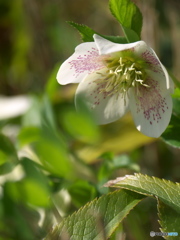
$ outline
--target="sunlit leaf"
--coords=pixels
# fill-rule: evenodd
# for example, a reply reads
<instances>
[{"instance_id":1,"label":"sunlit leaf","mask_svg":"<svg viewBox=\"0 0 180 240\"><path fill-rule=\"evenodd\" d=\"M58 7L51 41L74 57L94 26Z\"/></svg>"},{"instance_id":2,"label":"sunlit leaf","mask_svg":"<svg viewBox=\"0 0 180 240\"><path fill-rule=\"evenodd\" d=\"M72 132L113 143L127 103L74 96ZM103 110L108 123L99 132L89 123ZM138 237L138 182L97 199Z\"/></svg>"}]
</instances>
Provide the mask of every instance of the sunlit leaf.
<instances>
[{"instance_id":1,"label":"sunlit leaf","mask_svg":"<svg viewBox=\"0 0 180 240\"><path fill-rule=\"evenodd\" d=\"M144 195L153 197L155 196L170 207L174 209L176 211L180 213L180 197L179 199L180 193L180 184L178 183L174 183L170 181L165 180L154 177L150 177L146 175L141 174L137 174L133 175L126 175L125 177L121 177L110 181L105 185L111 187L122 188L137 192Z\"/></svg>"},{"instance_id":2,"label":"sunlit leaf","mask_svg":"<svg viewBox=\"0 0 180 240\"><path fill-rule=\"evenodd\" d=\"M106 239L110 237L113 233L120 223L128 214L142 199L142 195L125 190L120 190L103 196L87 204L76 212L70 216L66 218L56 227L49 233L45 240L50 240L61 239L66 238L67 240L71 239L75 240L92 239L90 240Z\"/></svg>"},{"instance_id":3,"label":"sunlit leaf","mask_svg":"<svg viewBox=\"0 0 180 240\"><path fill-rule=\"evenodd\" d=\"M121 25L123 29L128 41L131 42L139 41L142 38L140 38L142 26L142 15L139 9L138 8L132 1L128 0L110 0L109 3L109 5L111 12Z\"/></svg>"}]
</instances>

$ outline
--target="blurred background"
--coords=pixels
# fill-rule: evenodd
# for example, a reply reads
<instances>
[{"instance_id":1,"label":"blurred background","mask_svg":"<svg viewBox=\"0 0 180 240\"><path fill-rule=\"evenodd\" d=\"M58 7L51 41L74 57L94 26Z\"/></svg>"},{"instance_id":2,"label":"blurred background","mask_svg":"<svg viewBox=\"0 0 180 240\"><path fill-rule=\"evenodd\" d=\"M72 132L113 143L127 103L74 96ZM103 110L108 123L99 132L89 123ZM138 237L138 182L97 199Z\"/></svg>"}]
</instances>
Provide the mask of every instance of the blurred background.
<instances>
[{"instance_id":1,"label":"blurred background","mask_svg":"<svg viewBox=\"0 0 180 240\"><path fill-rule=\"evenodd\" d=\"M81 39L76 30L66 22L71 21L87 25L97 32L106 35L122 35L121 28L108 9L108 0L65 0L0 0L0 104L2 111L0 111L0 127L1 131L0 140L0 199L0 240L27 240L42 239L55 223L60 221L61 217L69 215L87 202L108 192L108 189L101 187L105 182L116 177L136 172L180 182L180 151L166 144L160 139L153 139L145 136L137 131L129 114L117 122L103 126L97 127L85 110L83 114L77 114L74 108L74 96L77 85L60 86L56 80L56 74L61 63L73 53L76 46L81 43ZM146 41L155 51L163 64L180 80L180 50L179 46L180 38L180 2L176 0L135 0L143 14L144 22L142 33L142 40ZM151 239L149 235L150 231L159 232L158 219L155 200L147 199L136 207L124 222L123 229L126 235L116 236L112 239L142 240ZM162 237L155 237L156 240Z\"/></svg>"}]
</instances>

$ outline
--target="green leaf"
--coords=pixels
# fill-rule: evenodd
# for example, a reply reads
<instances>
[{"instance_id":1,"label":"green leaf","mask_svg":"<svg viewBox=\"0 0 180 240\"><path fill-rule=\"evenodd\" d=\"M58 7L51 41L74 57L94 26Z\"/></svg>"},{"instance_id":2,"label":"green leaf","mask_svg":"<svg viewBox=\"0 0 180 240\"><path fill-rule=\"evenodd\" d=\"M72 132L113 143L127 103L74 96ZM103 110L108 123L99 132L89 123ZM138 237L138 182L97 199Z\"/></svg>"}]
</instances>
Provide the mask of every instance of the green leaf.
<instances>
[{"instance_id":1,"label":"green leaf","mask_svg":"<svg viewBox=\"0 0 180 240\"><path fill-rule=\"evenodd\" d=\"M125 190L120 190L103 196L87 204L79 210L70 216L66 218L56 227L49 233L45 240L70 239L76 240L91 239L91 240L106 239L110 237L116 229L122 220L127 216L131 209L132 209L143 199L142 195Z\"/></svg>"},{"instance_id":2,"label":"green leaf","mask_svg":"<svg viewBox=\"0 0 180 240\"><path fill-rule=\"evenodd\" d=\"M70 21L68 23L72 26L78 30L81 35L83 41L86 42L92 42L94 41L93 36L95 33L96 35L96 32L87 26L82 24L78 24Z\"/></svg>"},{"instance_id":3,"label":"green leaf","mask_svg":"<svg viewBox=\"0 0 180 240\"><path fill-rule=\"evenodd\" d=\"M62 116L62 122L64 127L67 131L69 133L75 138L83 142L92 143L97 142L97 141L99 138L99 130L97 126L90 115L87 111L80 111L78 112L73 109L67 109Z\"/></svg>"},{"instance_id":4,"label":"green leaf","mask_svg":"<svg viewBox=\"0 0 180 240\"><path fill-rule=\"evenodd\" d=\"M105 178L107 178L107 179L111 176L114 171L121 168L125 168L130 169L136 172L139 172L140 170L138 165L133 162L131 158L127 155L123 154L124 155L114 156L110 158L106 158L104 153L104 157L102 154L103 161L100 169L98 173L98 179L101 180Z\"/></svg>"},{"instance_id":5,"label":"green leaf","mask_svg":"<svg viewBox=\"0 0 180 240\"><path fill-rule=\"evenodd\" d=\"M154 196L161 200L161 201L180 213L180 198L177 196L180 196L180 184L178 183L174 183L170 181L165 180L154 177L150 177L146 175L140 174L136 174L134 175L127 175L124 177L117 178L116 180L112 180L108 182L105 186L111 187L122 188L137 192L144 195L154 197Z\"/></svg>"},{"instance_id":6,"label":"green leaf","mask_svg":"<svg viewBox=\"0 0 180 240\"><path fill-rule=\"evenodd\" d=\"M13 168L18 162L18 158L15 147L14 147L12 142L6 136L2 134L0 134L0 174L4 174L11 171Z\"/></svg>"},{"instance_id":7,"label":"green leaf","mask_svg":"<svg viewBox=\"0 0 180 240\"><path fill-rule=\"evenodd\" d=\"M172 146L176 148L180 148L180 134L179 136L180 128L180 93L180 89L178 88L176 88L173 95L172 94L173 100L173 114L172 114L170 122L167 128L164 133L163 133L161 137L167 144Z\"/></svg>"},{"instance_id":8,"label":"green leaf","mask_svg":"<svg viewBox=\"0 0 180 240\"><path fill-rule=\"evenodd\" d=\"M161 136L161 137L165 143L166 143L171 146L176 148L180 148L180 133L179 135L180 129L180 117L174 116L176 115L172 114L170 123L169 124L166 130Z\"/></svg>"},{"instance_id":9,"label":"green leaf","mask_svg":"<svg viewBox=\"0 0 180 240\"><path fill-rule=\"evenodd\" d=\"M133 42L138 41L142 38L140 38L142 26L142 15L140 11L136 5L132 2L129 0L110 0L109 3L109 5L111 12L121 25L124 32L127 38L128 42Z\"/></svg>"},{"instance_id":10,"label":"green leaf","mask_svg":"<svg viewBox=\"0 0 180 240\"><path fill-rule=\"evenodd\" d=\"M55 100L59 98L59 96L58 96L59 94L58 89L59 89L61 85L57 84L56 76L60 65L60 63L57 63L53 69L48 79L47 83L45 87L45 91L51 101L57 101Z\"/></svg>"},{"instance_id":11,"label":"green leaf","mask_svg":"<svg viewBox=\"0 0 180 240\"><path fill-rule=\"evenodd\" d=\"M19 202L23 202L26 204L31 204L35 206L42 207L48 207L50 204L49 197L50 193L50 189L47 177L43 174L41 170L36 165L34 162L27 158L23 158L22 160L21 158L21 164L24 170L24 176L21 180L8 183L7 187L9 194L14 201Z\"/></svg>"},{"instance_id":12,"label":"green leaf","mask_svg":"<svg viewBox=\"0 0 180 240\"><path fill-rule=\"evenodd\" d=\"M29 144L33 142L39 141L41 138L41 129L37 127L31 126L33 127L26 127L22 128L18 136L18 138L20 146L23 146Z\"/></svg>"},{"instance_id":13,"label":"green leaf","mask_svg":"<svg viewBox=\"0 0 180 240\"><path fill-rule=\"evenodd\" d=\"M93 42L94 40L93 35L96 34L97 34L102 37L106 39L115 43L127 43L127 41L125 37L117 36L109 36L100 34L95 31L89 27L85 25L81 24L79 24L72 22L68 22L69 24L78 30L81 36L83 41L86 42Z\"/></svg>"},{"instance_id":14,"label":"green leaf","mask_svg":"<svg viewBox=\"0 0 180 240\"><path fill-rule=\"evenodd\" d=\"M179 98L180 100L180 88L175 88L174 93L172 95L173 100L174 99Z\"/></svg>"},{"instance_id":15,"label":"green leaf","mask_svg":"<svg viewBox=\"0 0 180 240\"><path fill-rule=\"evenodd\" d=\"M171 71L168 71L168 72L174 83L179 89L180 87L180 81L173 75Z\"/></svg>"},{"instance_id":16,"label":"green leaf","mask_svg":"<svg viewBox=\"0 0 180 240\"><path fill-rule=\"evenodd\" d=\"M95 187L86 181L84 180L79 180L77 181L72 183L68 188L68 192L70 193L72 201L75 206L79 208L80 207L84 205L89 201L93 200L96 196L96 191Z\"/></svg>"},{"instance_id":17,"label":"green leaf","mask_svg":"<svg viewBox=\"0 0 180 240\"><path fill-rule=\"evenodd\" d=\"M74 177L71 163L69 158L68 153L64 147L62 146L60 141L58 142L55 140L48 139L45 135L40 141L36 142L33 144L35 151L37 154L41 162L46 169L48 171L53 174L70 179Z\"/></svg>"},{"instance_id":18,"label":"green leaf","mask_svg":"<svg viewBox=\"0 0 180 240\"><path fill-rule=\"evenodd\" d=\"M161 226L161 232L170 234L168 235L170 236L164 236L164 238L168 240L172 240L176 239L175 236L176 236L180 233L180 226L179 221L180 217L180 213L177 212L173 209L165 204L161 201L158 201L158 213L160 220L159 222ZM174 236L173 235L174 233L176 235Z\"/></svg>"}]
</instances>

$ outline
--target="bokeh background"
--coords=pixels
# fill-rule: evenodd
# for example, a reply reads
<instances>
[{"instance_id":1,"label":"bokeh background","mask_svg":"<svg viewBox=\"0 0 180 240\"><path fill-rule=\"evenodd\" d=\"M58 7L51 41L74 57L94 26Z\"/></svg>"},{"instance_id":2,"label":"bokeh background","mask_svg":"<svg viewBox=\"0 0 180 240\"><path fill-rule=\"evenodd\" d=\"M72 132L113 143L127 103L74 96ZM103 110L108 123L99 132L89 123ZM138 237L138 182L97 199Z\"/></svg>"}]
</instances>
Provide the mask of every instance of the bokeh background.
<instances>
[{"instance_id":1,"label":"bokeh background","mask_svg":"<svg viewBox=\"0 0 180 240\"><path fill-rule=\"evenodd\" d=\"M76 114L74 107L74 96L77 85L60 86L56 80L56 74L60 64L74 52L74 48L81 42L80 35L66 21L72 21L82 24L86 24L97 32L106 35L122 35L121 28L108 9L108 0L18 0L0 0L0 96L12 97L21 95L25 99L31 99L31 107L22 116L15 116L3 117L0 109L0 127L1 131L0 144L1 152L6 155L0 162L1 201L0 206L0 240L27 240L42 239L51 228L52 224L56 224L62 217L70 214L89 201L109 191L102 186L107 180L133 173L138 172L175 181L180 181L180 150L168 146L160 139L154 139L144 136L136 130L129 113L122 120L100 127L96 127L86 111L81 115ZM164 65L180 80L180 15L180 2L176 0L136 0L135 2L142 12L144 19L142 38L154 49ZM123 227L126 236L120 233L114 239L140 240L151 239L149 235L150 231L159 231L158 219L155 200L147 199L136 207L124 222ZM154 239L162 239L160 236Z\"/></svg>"}]
</instances>

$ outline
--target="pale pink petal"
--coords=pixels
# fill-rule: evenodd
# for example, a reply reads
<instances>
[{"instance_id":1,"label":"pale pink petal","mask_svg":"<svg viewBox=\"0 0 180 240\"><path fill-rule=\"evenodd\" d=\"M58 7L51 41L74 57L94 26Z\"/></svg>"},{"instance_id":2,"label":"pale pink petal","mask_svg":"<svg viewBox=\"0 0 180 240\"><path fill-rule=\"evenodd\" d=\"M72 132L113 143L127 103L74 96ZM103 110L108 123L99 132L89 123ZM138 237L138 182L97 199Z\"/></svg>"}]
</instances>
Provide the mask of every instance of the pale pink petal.
<instances>
[{"instance_id":1,"label":"pale pink petal","mask_svg":"<svg viewBox=\"0 0 180 240\"><path fill-rule=\"evenodd\" d=\"M172 80L168 74L166 69L165 69L163 65L162 64L162 68L164 72L163 76L161 73L152 71L153 70L146 70L147 75L147 79L145 83L148 85L151 85L151 79L153 79L157 81L158 81L159 87L161 91L162 96L166 96L168 94L172 94L174 91L174 84ZM150 79L150 83L148 82Z\"/></svg>"},{"instance_id":2,"label":"pale pink petal","mask_svg":"<svg viewBox=\"0 0 180 240\"><path fill-rule=\"evenodd\" d=\"M106 69L103 69L97 73L93 73L87 76L78 86L76 94L76 103L77 111L79 107L78 104L78 99L82 97L83 100L87 105L92 112L98 124L106 124L117 120L125 114L128 109L129 101L126 95L125 99L120 93L112 94L111 96L111 92L101 92L101 90L105 87L105 83L101 83L97 81L100 79L102 74L106 73Z\"/></svg>"},{"instance_id":3,"label":"pale pink petal","mask_svg":"<svg viewBox=\"0 0 180 240\"><path fill-rule=\"evenodd\" d=\"M93 35L96 44L99 51L100 55L105 55L110 54L116 52L127 50L131 50L134 51L135 47L139 52L139 49L143 49L142 52L147 47L146 43L143 41L133 42L135 43L122 44L114 43L96 34Z\"/></svg>"},{"instance_id":4,"label":"pale pink petal","mask_svg":"<svg viewBox=\"0 0 180 240\"><path fill-rule=\"evenodd\" d=\"M75 50L75 53L64 62L61 66L57 74L57 79L60 84L65 85L71 83L78 83L82 81L85 76L96 70L100 69L104 66L102 62L102 58L103 57L99 56L98 50L95 43L93 42L89 42L87 43L83 43L77 46Z\"/></svg>"},{"instance_id":5,"label":"pale pink petal","mask_svg":"<svg viewBox=\"0 0 180 240\"><path fill-rule=\"evenodd\" d=\"M151 137L158 137L161 135L168 125L171 117L172 111L172 100L168 92L167 91L167 95L161 90L161 86L157 80L149 79L149 81L150 87L139 86L139 89L135 88L130 90L130 109L136 126L138 130L142 132L144 134Z\"/></svg>"},{"instance_id":6,"label":"pale pink petal","mask_svg":"<svg viewBox=\"0 0 180 240\"><path fill-rule=\"evenodd\" d=\"M171 93L174 91L174 86L173 82L169 76L166 69L165 68L160 61L158 57L152 48L149 48L147 45L147 47L142 53L142 51L136 54L139 54L141 58L142 57L147 65L146 68L152 71L158 75L162 78L162 77L166 79L166 88L169 89L170 89Z\"/></svg>"}]
</instances>

